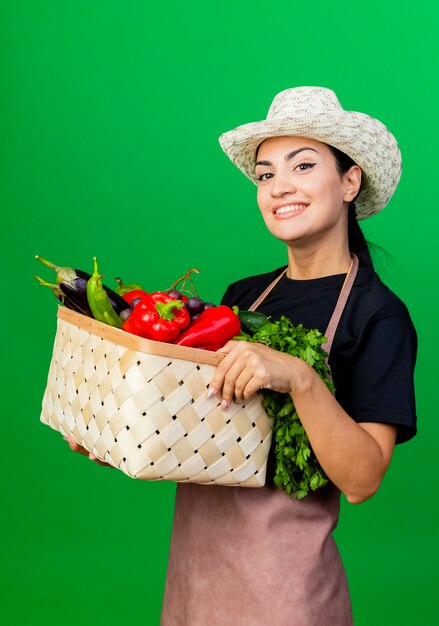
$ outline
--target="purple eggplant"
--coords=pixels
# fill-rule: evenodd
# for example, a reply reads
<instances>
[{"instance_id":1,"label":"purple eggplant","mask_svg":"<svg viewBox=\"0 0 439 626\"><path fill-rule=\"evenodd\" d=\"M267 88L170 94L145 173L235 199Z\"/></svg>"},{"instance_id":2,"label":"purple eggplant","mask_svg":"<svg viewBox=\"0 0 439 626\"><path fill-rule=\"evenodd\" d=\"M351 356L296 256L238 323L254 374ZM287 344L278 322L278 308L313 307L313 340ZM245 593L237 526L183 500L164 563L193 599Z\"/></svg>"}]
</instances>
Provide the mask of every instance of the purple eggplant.
<instances>
[{"instance_id":1,"label":"purple eggplant","mask_svg":"<svg viewBox=\"0 0 439 626\"><path fill-rule=\"evenodd\" d=\"M56 283L65 297L70 303L74 303L78 310L88 316L93 317L88 303L86 289L87 283L91 276L90 274L82 270L65 267L60 267L41 257L37 254L35 258L45 265L56 271L57 275ZM113 308L118 314L127 308L127 302L118 294L104 285L105 290ZM53 289L56 298L60 299ZM63 302L71 308L67 302Z\"/></svg>"},{"instance_id":2,"label":"purple eggplant","mask_svg":"<svg viewBox=\"0 0 439 626\"><path fill-rule=\"evenodd\" d=\"M35 278L39 281L40 285L48 287L52 290L56 298L65 306L70 309L88 316L93 317L90 309L87 302L85 305L82 300L78 299L76 293L73 293L73 298L63 292L59 284L55 283L49 283L45 281L40 277L36 275Z\"/></svg>"}]
</instances>

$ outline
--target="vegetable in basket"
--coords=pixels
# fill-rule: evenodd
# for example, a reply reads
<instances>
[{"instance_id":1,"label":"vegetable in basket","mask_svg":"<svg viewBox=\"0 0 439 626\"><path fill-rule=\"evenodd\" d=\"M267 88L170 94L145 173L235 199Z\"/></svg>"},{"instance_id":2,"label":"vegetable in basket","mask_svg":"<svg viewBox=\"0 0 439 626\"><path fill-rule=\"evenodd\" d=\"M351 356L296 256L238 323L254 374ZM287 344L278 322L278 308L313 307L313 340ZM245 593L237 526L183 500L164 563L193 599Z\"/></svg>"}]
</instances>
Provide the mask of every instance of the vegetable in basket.
<instances>
[{"instance_id":1,"label":"vegetable in basket","mask_svg":"<svg viewBox=\"0 0 439 626\"><path fill-rule=\"evenodd\" d=\"M274 418L273 431L273 439L275 462L274 482L276 486L297 499L301 499L309 493L327 484L328 480L314 453L290 395L263 389L263 405L268 415ZM316 372L330 390L334 390L329 368L325 360L327 354L321 346L327 340L320 331L304 329L302 325L294 326L289 319L283 316L275 323L262 314L254 312L238 311L238 314L249 333L243 332L234 339L261 343L275 349L305 360Z\"/></svg>"},{"instance_id":2,"label":"vegetable in basket","mask_svg":"<svg viewBox=\"0 0 439 626\"><path fill-rule=\"evenodd\" d=\"M129 313L128 312L121 316L124 322L131 314L132 310L137 303L144 297L148 295L139 284L133 283L129 285L125 285L120 277L118 277L115 279L118 284L116 291L130 306Z\"/></svg>"},{"instance_id":3,"label":"vegetable in basket","mask_svg":"<svg viewBox=\"0 0 439 626\"><path fill-rule=\"evenodd\" d=\"M34 276L42 286L49 287L53 292L55 296L63 305L72 310L93 318L93 316L86 300L85 303L81 294L75 290L69 295L62 291L59 283L49 283L37 275Z\"/></svg>"},{"instance_id":4,"label":"vegetable in basket","mask_svg":"<svg viewBox=\"0 0 439 626\"><path fill-rule=\"evenodd\" d=\"M176 280L166 292L172 297L183 301L191 317L191 321L195 321L205 309L215 307L216 305L210 302L203 301L199 296L191 277L193 273L199 273L198 268L190 268L185 274Z\"/></svg>"},{"instance_id":5,"label":"vegetable in basket","mask_svg":"<svg viewBox=\"0 0 439 626\"><path fill-rule=\"evenodd\" d=\"M140 300L148 295L148 293L144 291L139 289L136 289L131 291L124 294L123 297L126 302L133 308Z\"/></svg>"},{"instance_id":6,"label":"vegetable in basket","mask_svg":"<svg viewBox=\"0 0 439 626\"><path fill-rule=\"evenodd\" d=\"M252 332L259 330L261 326L268 322L270 318L264 314L260 312L256 311L248 311L244 310L240 311L237 306L232 308L238 316L240 320L243 329Z\"/></svg>"},{"instance_id":7,"label":"vegetable in basket","mask_svg":"<svg viewBox=\"0 0 439 626\"><path fill-rule=\"evenodd\" d=\"M159 341L170 342L178 336L182 330L188 326L190 322L190 316L184 305L183 301L170 297L166 292L154 292L144 296L135 306L130 316L122 325L122 329L126 331L145 338Z\"/></svg>"},{"instance_id":8,"label":"vegetable in basket","mask_svg":"<svg viewBox=\"0 0 439 626\"><path fill-rule=\"evenodd\" d=\"M240 332L240 322L238 317L234 311L229 307L225 305L214 307L206 308L174 342L178 345L198 348L208 350L215 351L222 347L231 339Z\"/></svg>"},{"instance_id":9,"label":"vegetable in basket","mask_svg":"<svg viewBox=\"0 0 439 626\"><path fill-rule=\"evenodd\" d=\"M115 280L118 285L115 290L115 292L126 299L128 299L124 297L133 292L138 291L144 293L144 290L142 286L136 283L125 285L120 277L116 277Z\"/></svg>"},{"instance_id":10,"label":"vegetable in basket","mask_svg":"<svg viewBox=\"0 0 439 626\"><path fill-rule=\"evenodd\" d=\"M94 259L94 268L93 273L87 283L86 289L87 299L90 308L95 319L102 322L118 328L122 327L122 320L113 307L107 292L104 287L102 280L103 275L99 274L96 256ZM126 301L122 299L124 303L124 310L128 309Z\"/></svg>"},{"instance_id":11,"label":"vegetable in basket","mask_svg":"<svg viewBox=\"0 0 439 626\"><path fill-rule=\"evenodd\" d=\"M186 303L188 300L189 299L187 295L182 294L179 290L174 289L165 292L174 299L179 299L183 301L186 305Z\"/></svg>"},{"instance_id":12,"label":"vegetable in basket","mask_svg":"<svg viewBox=\"0 0 439 626\"><path fill-rule=\"evenodd\" d=\"M61 294L55 289L53 284L47 283L38 277L36 277L43 286L47 286L51 288L55 296L67 307L90 317L94 317L89 307L86 288L88 280L92 277L90 274L79 269L75 269L68 267L60 267L35 254L35 258L43 264L56 271L57 275L56 283L59 287ZM103 285L103 288L107 294L114 310L118 314L123 310L127 308L127 303L120 295Z\"/></svg>"}]
</instances>

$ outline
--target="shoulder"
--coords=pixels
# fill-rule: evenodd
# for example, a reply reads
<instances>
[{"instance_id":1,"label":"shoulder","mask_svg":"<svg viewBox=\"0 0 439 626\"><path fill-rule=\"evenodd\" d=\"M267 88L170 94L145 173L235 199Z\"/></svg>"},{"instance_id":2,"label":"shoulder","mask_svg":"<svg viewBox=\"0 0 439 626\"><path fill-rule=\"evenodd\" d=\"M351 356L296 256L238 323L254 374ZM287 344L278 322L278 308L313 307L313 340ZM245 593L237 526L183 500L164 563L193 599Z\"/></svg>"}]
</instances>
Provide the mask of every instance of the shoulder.
<instances>
[{"instance_id":1,"label":"shoulder","mask_svg":"<svg viewBox=\"0 0 439 626\"><path fill-rule=\"evenodd\" d=\"M398 351L401 341L411 344L411 351L415 354L417 350L417 334L407 307L400 297L393 292L380 278L376 273L365 268L360 268L334 340L334 352L364 354L374 351L374 358L378 357L380 349L388 353Z\"/></svg>"},{"instance_id":2,"label":"shoulder","mask_svg":"<svg viewBox=\"0 0 439 626\"><path fill-rule=\"evenodd\" d=\"M401 317L410 320L410 315L407 307L400 297L395 294L380 278L377 273L365 268L360 268L358 275L354 284L351 301L356 315L361 320L365 321L365 319L374 320L391 317Z\"/></svg>"},{"instance_id":3,"label":"shoulder","mask_svg":"<svg viewBox=\"0 0 439 626\"><path fill-rule=\"evenodd\" d=\"M230 306L236 305L243 309L249 307L269 284L284 270L286 266L284 266L265 273L243 278L230 284L227 288L223 296L221 303Z\"/></svg>"}]
</instances>

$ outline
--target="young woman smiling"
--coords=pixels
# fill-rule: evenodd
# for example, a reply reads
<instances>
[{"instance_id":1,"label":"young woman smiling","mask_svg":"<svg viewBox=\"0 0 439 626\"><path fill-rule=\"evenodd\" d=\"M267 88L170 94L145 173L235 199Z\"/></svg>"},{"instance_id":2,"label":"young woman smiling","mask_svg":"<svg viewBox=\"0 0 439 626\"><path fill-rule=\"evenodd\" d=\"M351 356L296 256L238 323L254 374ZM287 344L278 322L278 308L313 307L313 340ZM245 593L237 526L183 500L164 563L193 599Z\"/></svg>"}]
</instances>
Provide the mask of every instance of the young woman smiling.
<instances>
[{"instance_id":1,"label":"young woman smiling","mask_svg":"<svg viewBox=\"0 0 439 626\"><path fill-rule=\"evenodd\" d=\"M258 203L267 227L273 235L287 244L288 264L286 275L289 279L304 280L346 273L351 263L347 232L348 206L359 192L361 181L361 169L354 164L344 175L337 171L336 160L330 149L322 143L301 138L284 136L267 139L260 146L255 170L258 181ZM223 409L235 399L242 402L261 389L268 388L292 395L296 408L319 461L327 474L352 503L360 503L375 494L391 459L397 428L392 424L357 423L344 411L312 368L301 360L258 344L231 341L221 351L228 355L220 365L210 385L210 394L221 392Z\"/></svg>"},{"instance_id":2,"label":"young woman smiling","mask_svg":"<svg viewBox=\"0 0 439 626\"><path fill-rule=\"evenodd\" d=\"M350 503L361 503L376 493L392 457L394 445L412 438L416 431L413 376L416 354L416 334L405 305L384 285L374 271L369 251L357 221L375 213L386 206L398 183L401 169L400 152L393 136L382 123L366 115L343 110L332 90L314 87L287 89L276 96L265 120L244 125L220 136L220 143L227 155L257 187L257 201L268 230L287 246L288 266L240 280L228 287L222 303L248 309L258 299L258 310L276 319L284 315L308 328L317 328L328 336L329 361L336 391L333 396L306 362L259 344L231 341L220 350L226 354L211 382L208 396L217 395L225 412L232 402L244 402L262 388L290 394L318 459L331 482L302 500L291 499L273 486L273 460L270 456L265 487L257 489L178 484L173 530L161 624L169 626L352 626L353 620L346 575L332 534L338 520L340 491Z\"/></svg>"},{"instance_id":3,"label":"young woman smiling","mask_svg":"<svg viewBox=\"0 0 439 626\"><path fill-rule=\"evenodd\" d=\"M266 485L258 490L182 483L177 488L173 528L161 622L162 626L352 626L353 618L346 575L332 533L338 522L340 493L351 503L362 503L377 491L392 457L394 445L408 440L417 433L413 379L417 345L416 334L405 304L383 284L374 271L370 254L358 222L385 208L398 184L401 170L400 152L394 137L381 122L365 114L343 110L333 91L315 86L287 89L276 96L265 120L240 126L220 136L221 146L232 161L257 187L257 201L268 230L286 245L288 266L235 282L226 289L222 302L246 310L256 301L259 310L276 320L285 314L293 323L321 330L328 338L329 363L336 391L333 396L306 362L259 344L231 341L220 350L226 354L209 386L208 396L217 395L225 412L232 402L244 402L262 388L290 394L319 462L330 479L328 484L300 500L290 499L273 485L273 457L269 456ZM87 455L87 451L69 438L70 448Z\"/></svg>"}]
</instances>

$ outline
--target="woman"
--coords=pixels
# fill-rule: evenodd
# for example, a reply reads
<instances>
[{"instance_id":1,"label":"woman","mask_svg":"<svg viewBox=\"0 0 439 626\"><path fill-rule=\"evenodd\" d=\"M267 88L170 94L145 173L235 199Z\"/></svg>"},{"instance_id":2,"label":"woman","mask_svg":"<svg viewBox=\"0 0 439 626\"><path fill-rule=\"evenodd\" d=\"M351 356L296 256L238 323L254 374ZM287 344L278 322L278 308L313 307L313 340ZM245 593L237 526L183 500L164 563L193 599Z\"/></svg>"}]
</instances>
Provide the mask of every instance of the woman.
<instances>
[{"instance_id":1,"label":"woman","mask_svg":"<svg viewBox=\"0 0 439 626\"><path fill-rule=\"evenodd\" d=\"M416 335L405 305L377 278L357 221L383 209L400 179L400 154L395 139L381 123L363 114L344 111L332 90L310 87L284 90L275 97L266 120L244 125L221 136L220 142L227 155L257 186L257 201L269 232L287 244L288 267L236 282L228 288L222 302L246 309L271 285L258 309L276 319L285 314L294 322L335 336L329 359L336 390L335 398L306 362L258 344L230 341L222 350L226 355L209 386L208 396L219 395L223 410L265 388L290 394L319 461L331 483L298 502L273 486L271 467L265 488L250 489L179 484L178 488L161 626L347 626L353 623L346 577L332 534L338 519L340 490L351 503L360 503L375 494L390 462L395 442L405 441L415 434L413 375L416 353ZM350 279L344 312L342 301L332 316L348 270ZM361 260L357 275L352 262L351 251Z\"/></svg>"},{"instance_id":2,"label":"woman","mask_svg":"<svg viewBox=\"0 0 439 626\"><path fill-rule=\"evenodd\" d=\"M261 345L230 341L222 350L226 355L211 382L207 395L217 395L225 412L232 402L243 402L264 387L291 395L314 451L331 482L300 500L291 499L273 485L273 460L270 456L266 485L258 490L180 483L177 488L174 522L161 622L162 626L347 626L353 623L346 576L332 533L338 522L340 491L352 503L361 503L376 492L390 462L394 445L412 438L416 431L413 380L417 338L406 307L374 274L371 258L357 221L378 212L386 205L398 184L401 166L399 149L391 133L378 121L366 115L343 110L333 91L324 88L304 87L285 90L275 97L266 120L241 126L219 137L225 153L257 186L257 201L268 230L287 245L288 266L229 285L222 302L247 309L258 300L258 309L276 319L284 315L308 328L319 328L330 340L325 344L336 390L334 397L306 362ZM87 453L71 440L71 448Z\"/></svg>"}]
</instances>

